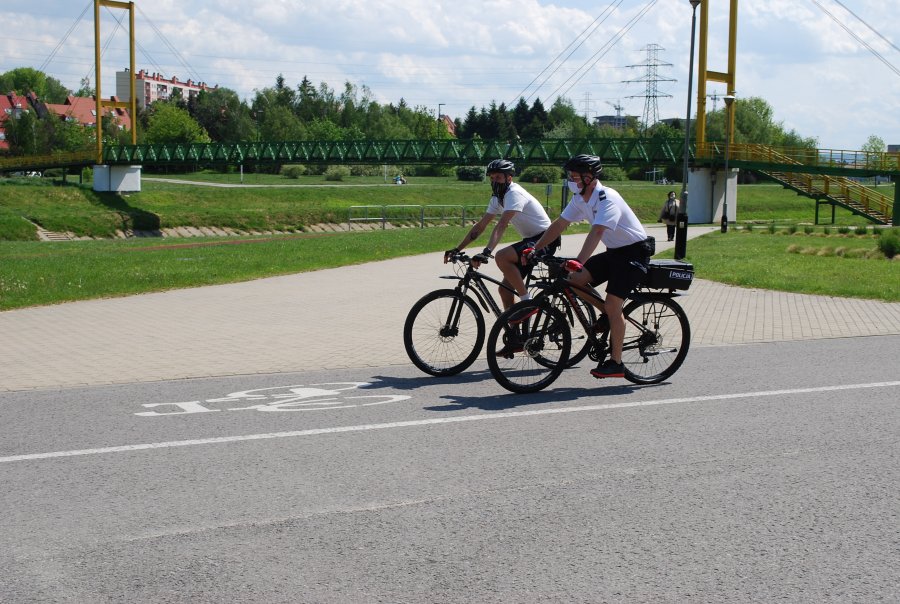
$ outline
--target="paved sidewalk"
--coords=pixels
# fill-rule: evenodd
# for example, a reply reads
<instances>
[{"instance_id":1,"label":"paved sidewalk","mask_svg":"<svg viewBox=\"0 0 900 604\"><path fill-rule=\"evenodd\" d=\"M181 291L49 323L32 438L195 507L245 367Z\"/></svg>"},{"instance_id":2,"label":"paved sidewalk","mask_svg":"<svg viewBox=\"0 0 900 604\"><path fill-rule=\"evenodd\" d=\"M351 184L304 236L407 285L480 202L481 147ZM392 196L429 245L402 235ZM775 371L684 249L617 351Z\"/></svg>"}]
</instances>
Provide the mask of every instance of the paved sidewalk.
<instances>
[{"instance_id":1,"label":"paved sidewalk","mask_svg":"<svg viewBox=\"0 0 900 604\"><path fill-rule=\"evenodd\" d=\"M451 284L437 277L450 272L438 253L330 270L263 279L249 282L0 312L0 392L230 375L409 364L402 342L402 326L410 306L426 292ZM892 334L900 334L900 304L794 294L733 287L697 279L686 297L679 298L691 320L693 346ZM584 236L564 235L563 254L576 255ZM660 250L669 248L663 228L652 226ZM710 230L691 227L691 237ZM497 272L493 263L487 270Z\"/></svg>"}]
</instances>

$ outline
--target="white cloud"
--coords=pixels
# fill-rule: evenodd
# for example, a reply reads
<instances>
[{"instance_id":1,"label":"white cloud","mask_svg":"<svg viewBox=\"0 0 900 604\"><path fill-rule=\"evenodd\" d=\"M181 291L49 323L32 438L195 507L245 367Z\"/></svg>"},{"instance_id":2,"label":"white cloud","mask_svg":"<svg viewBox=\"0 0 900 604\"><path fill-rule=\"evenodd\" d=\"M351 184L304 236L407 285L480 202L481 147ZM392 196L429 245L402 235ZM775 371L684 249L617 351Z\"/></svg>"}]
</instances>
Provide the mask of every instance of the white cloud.
<instances>
[{"instance_id":1,"label":"white cloud","mask_svg":"<svg viewBox=\"0 0 900 604\"><path fill-rule=\"evenodd\" d=\"M621 102L629 115L642 115L643 102L644 85L622 83L643 77L641 68L627 68L646 61L641 49L652 43L663 47L658 60L673 65L659 68L659 76L678 80L659 84L659 90L674 97L657 99L661 117L682 117L685 111L691 8L686 0L657 0L648 14L626 34L621 28L653 0L625 0L538 90L528 86L593 19L616 0L601 5L591 0L457 0L452 3L418 0L271 0L256 3L234 0L158 0L138 5L138 42L151 57L138 53L138 67L186 78L192 76L146 22L154 23L204 81L234 89L246 99L257 89L272 85L280 72L293 87L306 75L316 86L322 81L339 91L345 81L368 86L379 102L397 102L402 97L410 104L428 106L462 118L469 108L504 102L512 105L521 91L552 105L554 89L565 93L581 112L612 113L611 104ZM890 143L900 143L900 126L894 101L900 92L900 77L876 58L819 7L817 1L894 65L900 65L900 54L832 0L755 0L740 3L737 39L737 94L765 98L774 108L775 118L804 136L818 137L823 147L853 148L874 133ZM0 72L19 66L40 67L85 7L67 0L37 0L8 6L4 14L5 37L0 40ZM73 89L93 68L92 9L44 70ZM727 68L727 2L711 1L709 69L723 71ZM897 36L895 9L882 0L843 0L853 11L889 38ZM111 90L113 73L127 64L127 38L119 30L104 55L104 90ZM103 10L103 39L116 29L109 11ZM712 82L706 93L723 93L724 86ZM621 40L609 50L603 47L621 35Z\"/></svg>"}]
</instances>

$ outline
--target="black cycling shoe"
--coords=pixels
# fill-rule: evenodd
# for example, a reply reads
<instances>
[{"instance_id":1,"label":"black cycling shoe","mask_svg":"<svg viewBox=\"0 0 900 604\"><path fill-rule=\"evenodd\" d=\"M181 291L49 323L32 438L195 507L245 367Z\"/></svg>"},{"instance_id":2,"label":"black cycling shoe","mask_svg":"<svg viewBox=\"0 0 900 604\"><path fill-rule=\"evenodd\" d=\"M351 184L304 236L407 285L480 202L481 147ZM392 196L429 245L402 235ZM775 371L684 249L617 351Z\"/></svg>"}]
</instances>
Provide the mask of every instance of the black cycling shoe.
<instances>
[{"instance_id":1,"label":"black cycling shoe","mask_svg":"<svg viewBox=\"0 0 900 604\"><path fill-rule=\"evenodd\" d=\"M617 363L611 359L608 359L590 372L592 376L599 379L602 378L624 378L624 367L623 363Z\"/></svg>"}]
</instances>

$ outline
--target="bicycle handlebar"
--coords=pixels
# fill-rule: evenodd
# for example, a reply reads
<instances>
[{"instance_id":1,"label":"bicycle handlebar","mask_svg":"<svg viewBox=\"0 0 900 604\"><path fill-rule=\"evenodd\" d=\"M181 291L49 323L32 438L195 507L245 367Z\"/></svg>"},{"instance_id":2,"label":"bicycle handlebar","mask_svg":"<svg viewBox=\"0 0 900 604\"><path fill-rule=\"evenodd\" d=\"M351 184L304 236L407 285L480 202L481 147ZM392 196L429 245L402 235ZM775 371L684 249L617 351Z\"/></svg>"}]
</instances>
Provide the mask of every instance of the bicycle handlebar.
<instances>
[{"instance_id":1,"label":"bicycle handlebar","mask_svg":"<svg viewBox=\"0 0 900 604\"><path fill-rule=\"evenodd\" d=\"M472 257L467 254L463 251L458 251L448 256L448 262L454 263L458 262L470 266L472 261ZM489 263L485 260L480 263L484 264Z\"/></svg>"}]
</instances>

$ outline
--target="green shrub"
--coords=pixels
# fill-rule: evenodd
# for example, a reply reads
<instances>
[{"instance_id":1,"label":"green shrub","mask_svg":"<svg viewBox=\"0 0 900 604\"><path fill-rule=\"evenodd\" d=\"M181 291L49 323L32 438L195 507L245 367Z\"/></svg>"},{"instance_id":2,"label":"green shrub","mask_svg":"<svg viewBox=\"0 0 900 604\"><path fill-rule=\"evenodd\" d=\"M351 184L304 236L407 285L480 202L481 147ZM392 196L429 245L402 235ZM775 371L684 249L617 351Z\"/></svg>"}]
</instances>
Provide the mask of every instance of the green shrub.
<instances>
[{"instance_id":1,"label":"green shrub","mask_svg":"<svg viewBox=\"0 0 900 604\"><path fill-rule=\"evenodd\" d=\"M865 225L855 226L854 233L857 235L866 235L868 232L867 228Z\"/></svg>"},{"instance_id":2,"label":"green shrub","mask_svg":"<svg viewBox=\"0 0 900 604\"><path fill-rule=\"evenodd\" d=\"M831 229L829 226L825 226L823 229L823 234L826 235L826 236L831 234Z\"/></svg>"},{"instance_id":3,"label":"green shrub","mask_svg":"<svg viewBox=\"0 0 900 604\"><path fill-rule=\"evenodd\" d=\"M808 235L813 233L815 228L811 225L805 225L804 228L804 233Z\"/></svg>"},{"instance_id":4,"label":"green shrub","mask_svg":"<svg viewBox=\"0 0 900 604\"><path fill-rule=\"evenodd\" d=\"M852 231L851 230L849 226L842 226L838 227L838 233L841 234L848 234Z\"/></svg>"},{"instance_id":5,"label":"green shrub","mask_svg":"<svg viewBox=\"0 0 900 604\"><path fill-rule=\"evenodd\" d=\"M793 234L797 233L798 229L797 225L788 225L787 231L789 234Z\"/></svg>"},{"instance_id":6,"label":"green shrub","mask_svg":"<svg viewBox=\"0 0 900 604\"><path fill-rule=\"evenodd\" d=\"M484 168L480 166L459 166L456 170L457 179L463 181L472 181L481 182L484 177Z\"/></svg>"},{"instance_id":7,"label":"green shrub","mask_svg":"<svg viewBox=\"0 0 900 604\"><path fill-rule=\"evenodd\" d=\"M84 183L93 183L93 169L90 167L83 167L81 173L81 178Z\"/></svg>"},{"instance_id":8,"label":"green shrub","mask_svg":"<svg viewBox=\"0 0 900 604\"><path fill-rule=\"evenodd\" d=\"M773 222L768 224L767 229L770 234L774 234L776 231L776 226Z\"/></svg>"},{"instance_id":9,"label":"green shrub","mask_svg":"<svg viewBox=\"0 0 900 604\"><path fill-rule=\"evenodd\" d=\"M341 181L350 176L350 169L346 166L329 166L325 172L325 180L330 181Z\"/></svg>"},{"instance_id":10,"label":"green shrub","mask_svg":"<svg viewBox=\"0 0 900 604\"><path fill-rule=\"evenodd\" d=\"M286 178L293 179L297 179L308 172L307 171L304 165L286 165L281 168L281 175Z\"/></svg>"},{"instance_id":11,"label":"green shrub","mask_svg":"<svg viewBox=\"0 0 900 604\"><path fill-rule=\"evenodd\" d=\"M604 167L601 174L601 181L624 181L628 180L628 175L624 169L616 166Z\"/></svg>"},{"instance_id":12,"label":"green shrub","mask_svg":"<svg viewBox=\"0 0 900 604\"><path fill-rule=\"evenodd\" d=\"M895 228L880 230L877 243L880 251L889 259L893 258L900 253L900 228L895 227Z\"/></svg>"},{"instance_id":13,"label":"green shrub","mask_svg":"<svg viewBox=\"0 0 900 604\"><path fill-rule=\"evenodd\" d=\"M427 177L449 177L453 175L453 169L451 166L433 165L419 165L417 166L408 166L404 168L403 173L404 174Z\"/></svg>"},{"instance_id":14,"label":"green shrub","mask_svg":"<svg viewBox=\"0 0 900 604\"><path fill-rule=\"evenodd\" d=\"M354 165L349 166L351 176L376 176L383 175L385 169L380 165L358 165L354 164Z\"/></svg>"},{"instance_id":15,"label":"green shrub","mask_svg":"<svg viewBox=\"0 0 900 604\"><path fill-rule=\"evenodd\" d=\"M744 227L745 230L749 233L753 231L754 227L755 226L751 223L747 223Z\"/></svg>"},{"instance_id":16,"label":"green shrub","mask_svg":"<svg viewBox=\"0 0 900 604\"><path fill-rule=\"evenodd\" d=\"M523 170L519 178L523 182L554 183L560 182L563 177L563 173L561 169L553 166L529 166Z\"/></svg>"}]
</instances>

